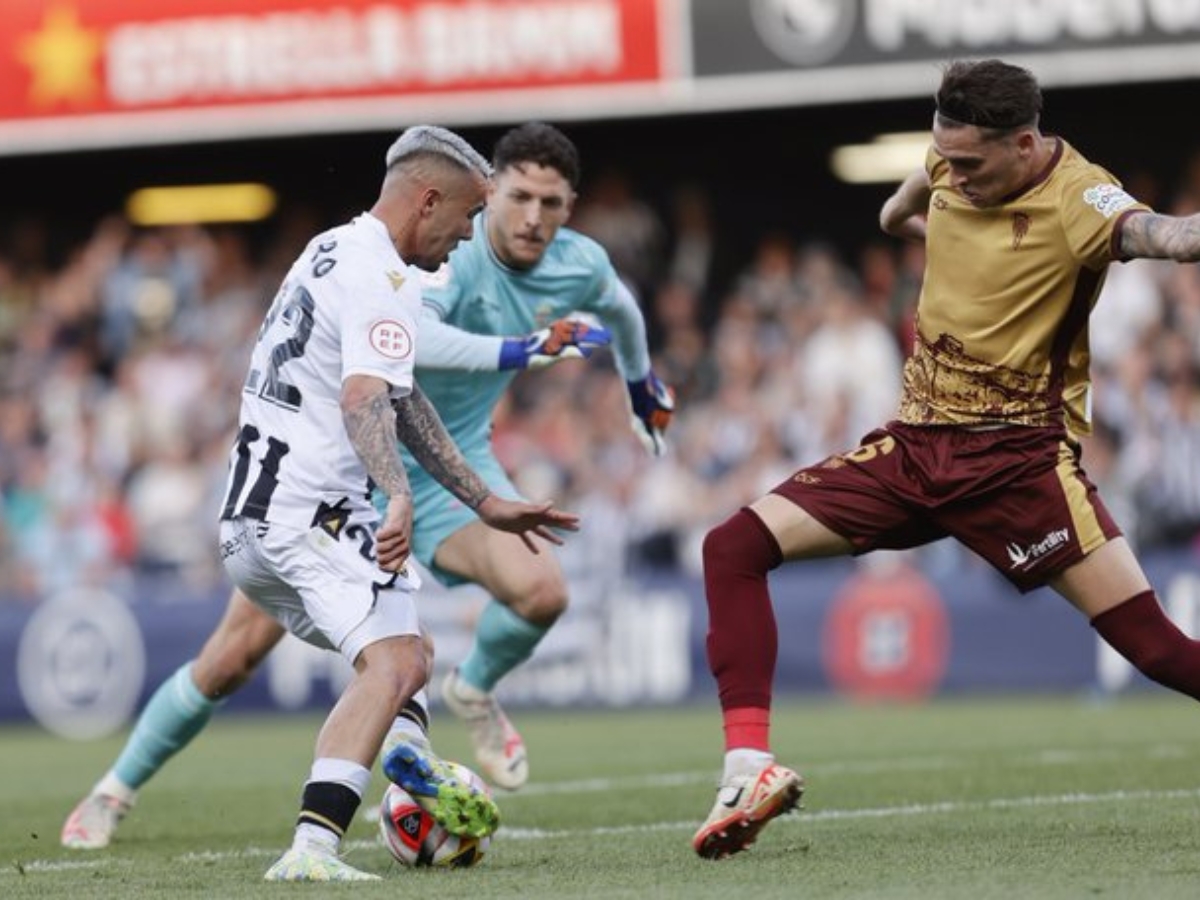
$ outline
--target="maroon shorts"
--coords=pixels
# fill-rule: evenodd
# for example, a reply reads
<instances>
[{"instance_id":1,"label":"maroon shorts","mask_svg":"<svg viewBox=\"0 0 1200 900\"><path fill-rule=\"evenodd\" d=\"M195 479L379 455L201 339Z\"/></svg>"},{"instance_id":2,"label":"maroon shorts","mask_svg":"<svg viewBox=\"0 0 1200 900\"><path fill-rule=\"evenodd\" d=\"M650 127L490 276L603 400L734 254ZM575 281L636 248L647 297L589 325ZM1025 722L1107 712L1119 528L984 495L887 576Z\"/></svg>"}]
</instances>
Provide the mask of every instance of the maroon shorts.
<instances>
[{"instance_id":1,"label":"maroon shorts","mask_svg":"<svg viewBox=\"0 0 1200 900\"><path fill-rule=\"evenodd\" d=\"M1121 533L1080 465L1078 446L1059 429L1019 427L974 431L955 427L915 426L894 422L867 435L857 449L801 470L772 489L851 542L857 554L877 549L910 549L950 535L987 560L1022 592L1030 591Z\"/></svg>"}]
</instances>

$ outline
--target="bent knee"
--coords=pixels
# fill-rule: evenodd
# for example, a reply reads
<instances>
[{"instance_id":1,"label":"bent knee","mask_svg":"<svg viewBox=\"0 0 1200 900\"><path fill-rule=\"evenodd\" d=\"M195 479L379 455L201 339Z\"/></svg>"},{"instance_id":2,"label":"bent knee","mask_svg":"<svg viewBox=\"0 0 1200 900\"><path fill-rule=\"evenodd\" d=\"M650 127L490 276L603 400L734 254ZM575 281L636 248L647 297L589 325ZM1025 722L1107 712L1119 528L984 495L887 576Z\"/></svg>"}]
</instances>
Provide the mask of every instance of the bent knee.
<instances>
[{"instance_id":1,"label":"bent knee","mask_svg":"<svg viewBox=\"0 0 1200 900\"><path fill-rule=\"evenodd\" d=\"M512 612L529 622L543 626L550 626L565 612L569 602L566 584L562 578L548 576L537 579L510 602L504 602Z\"/></svg>"},{"instance_id":2,"label":"bent knee","mask_svg":"<svg viewBox=\"0 0 1200 900\"><path fill-rule=\"evenodd\" d=\"M431 662L422 639L412 641L388 642L378 645L370 645L355 663L360 677L388 696L402 697L408 699L427 683L431 674Z\"/></svg>"},{"instance_id":3,"label":"bent knee","mask_svg":"<svg viewBox=\"0 0 1200 900\"><path fill-rule=\"evenodd\" d=\"M708 531L702 543L702 558L705 572L736 570L758 573L763 573L778 566L782 558L777 541L758 517L746 509L742 509L717 526Z\"/></svg>"}]
</instances>

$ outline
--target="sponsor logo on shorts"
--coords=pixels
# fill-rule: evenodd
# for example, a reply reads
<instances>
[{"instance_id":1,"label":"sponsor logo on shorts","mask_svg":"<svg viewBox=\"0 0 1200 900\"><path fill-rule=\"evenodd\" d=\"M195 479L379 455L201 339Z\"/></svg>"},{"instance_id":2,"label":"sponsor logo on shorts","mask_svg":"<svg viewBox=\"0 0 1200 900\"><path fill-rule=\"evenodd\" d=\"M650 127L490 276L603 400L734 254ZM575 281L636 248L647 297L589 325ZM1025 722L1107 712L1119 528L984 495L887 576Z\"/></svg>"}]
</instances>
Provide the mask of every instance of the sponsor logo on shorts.
<instances>
[{"instance_id":1,"label":"sponsor logo on shorts","mask_svg":"<svg viewBox=\"0 0 1200 900\"><path fill-rule=\"evenodd\" d=\"M1099 184L1086 189L1083 193L1083 200L1094 208L1107 219L1137 203L1135 199L1118 186L1110 184Z\"/></svg>"},{"instance_id":2,"label":"sponsor logo on shorts","mask_svg":"<svg viewBox=\"0 0 1200 900\"><path fill-rule=\"evenodd\" d=\"M232 537L221 542L219 548L219 554L222 561L226 560L240 553L242 549L249 546L251 542L251 538L249 532L245 529L239 529Z\"/></svg>"},{"instance_id":3,"label":"sponsor logo on shorts","mask_svg":"<svg viewBox=\"0 0 1200 900\"><path fill-rule=\"evenodd\" d=\"M806 484L817 484L821 483L821 479L818 475L805 471L800 471L793 476L793 480L799 483Z\"/></svg>"},{"instance_id":4,"label":"sponsor logo on shorts","mask_svg":"<svg viewBox=\"0 0 1200 900\"><path fill-rule=\"evenodd\" d=\"M1031 566L1041 558L1055 551L1068 542L1069 538L1069 530L1064 528L1049 532L1043 539L1024 548L1017 544L1010 542L1006 548L1012 564L1011 568L1022 568Z\"/></svg>"}]
</instances>

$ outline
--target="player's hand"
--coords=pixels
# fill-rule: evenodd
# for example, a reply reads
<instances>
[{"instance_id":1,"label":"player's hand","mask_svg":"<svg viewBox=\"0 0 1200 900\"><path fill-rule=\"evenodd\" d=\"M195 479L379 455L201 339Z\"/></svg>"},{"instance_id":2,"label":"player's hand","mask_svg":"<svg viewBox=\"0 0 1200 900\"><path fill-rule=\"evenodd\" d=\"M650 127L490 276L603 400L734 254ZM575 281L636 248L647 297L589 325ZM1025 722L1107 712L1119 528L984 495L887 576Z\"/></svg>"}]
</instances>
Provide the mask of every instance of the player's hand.
<instances>
[{"instance_id":1,"label":"player's hand","mask_svg":"<svg viewBox=\"0 0 1200 900\"><path fill-rule=\"evenodd\" d=\"M627 382L632 410L631 423L635 432L649 452L656 456L665 454L666 446L663 434L670 424L674 411L675 399L673 390L660 381L651 369L645 379Z\"/></svg>"},{"instance_id":2,"label":"player's hand","mask_svg":"<svg viewBox=\"0 0 1200 900\"><path fill-rule=\"evenodd\" d=\"M499 361L499 369L536 369L545 367L563 359L576 358L586 359L598 348L607 346L612 342L609 330L572 319L559 319L542 329L524 337L505 339L502 343Z\"/></svg>"},{"instance_id":3,"label":"player's hand","mask_svg":"<svg viewBox=\"0 0 1200 900\"><path fill-rule=\"evenodd\" d=\"M518 535L533 553L541 552L532 537L536 536L555 545L563 545L563 540L555 530L579 531L579 515L554 509L551 502L536 504L504 499L491 494L479 506L476 511L482 521L491 527Z\"/></svg>"},{"instance_id":4,"label":"player's hand","mask_svg":"<svg viewBox=\"0 0 1200 900\"><path fill-rule=\"evenodd\" d=\"M411 552L412 524L413 520L411 496L406 495L398 495L389 499L383 521L375 535L375 549L377 564L380 568L390 572L398 572L403 568Z\"/></svg>"}]
</instances>

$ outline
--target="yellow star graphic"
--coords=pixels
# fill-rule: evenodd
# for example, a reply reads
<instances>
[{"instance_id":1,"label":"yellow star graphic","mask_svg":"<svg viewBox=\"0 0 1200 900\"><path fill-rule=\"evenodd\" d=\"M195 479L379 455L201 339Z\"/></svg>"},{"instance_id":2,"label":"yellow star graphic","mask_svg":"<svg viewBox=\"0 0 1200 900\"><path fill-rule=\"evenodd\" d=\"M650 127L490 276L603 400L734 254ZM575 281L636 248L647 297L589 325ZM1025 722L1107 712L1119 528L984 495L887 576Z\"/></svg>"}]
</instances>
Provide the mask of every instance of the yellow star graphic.
<instances>
[{"instance_id":1,"label":"yellow star graphic","mask_svg":"<svg viewBox=\"0 0 1200 900\"><path fill-rule=\"evenodd\" d=\"M61 102L82 104L92 99L98 88L96 64L102 50L103 40L100 32L82 27L75 9L65 6L55 6L46 11L39 31L23 37L19 43L19 56L31 69L30 99L35 105L46 106Z\"/></svg>"}]
</instances>

